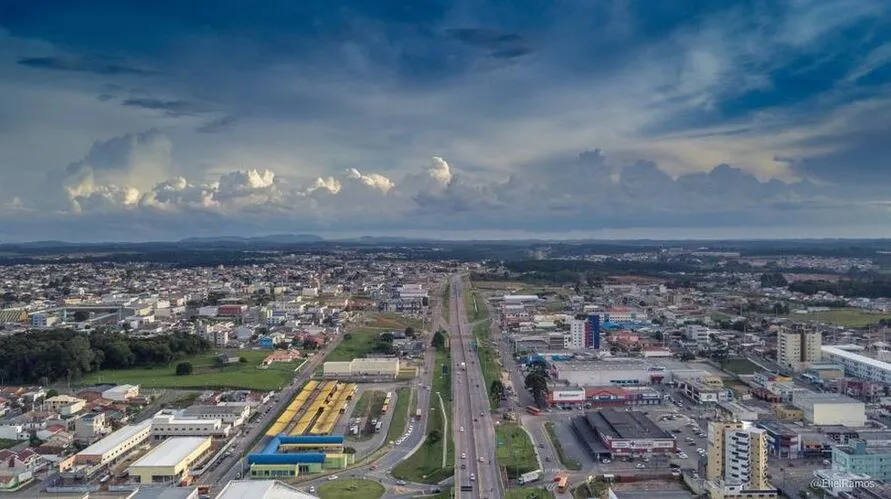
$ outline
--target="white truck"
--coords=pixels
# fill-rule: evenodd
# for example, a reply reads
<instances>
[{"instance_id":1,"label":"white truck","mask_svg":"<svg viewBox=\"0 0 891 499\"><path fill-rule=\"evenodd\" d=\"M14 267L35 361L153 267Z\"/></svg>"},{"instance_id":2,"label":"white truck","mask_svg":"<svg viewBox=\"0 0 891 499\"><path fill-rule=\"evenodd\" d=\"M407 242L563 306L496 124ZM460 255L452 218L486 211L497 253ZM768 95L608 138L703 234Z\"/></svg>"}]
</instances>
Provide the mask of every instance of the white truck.
<instances>
[{"instance_id":1,"label":"white truck","mask_svg":"<svg viewBox=\"0 0 891 499\"><path fill-rule=\"evenodd\" d=\"M542 470L541 469L532 471L522 474L518 479L519 484L521 485L530 483L540 479L542 475Z\"/></svg>"}]
</instances>

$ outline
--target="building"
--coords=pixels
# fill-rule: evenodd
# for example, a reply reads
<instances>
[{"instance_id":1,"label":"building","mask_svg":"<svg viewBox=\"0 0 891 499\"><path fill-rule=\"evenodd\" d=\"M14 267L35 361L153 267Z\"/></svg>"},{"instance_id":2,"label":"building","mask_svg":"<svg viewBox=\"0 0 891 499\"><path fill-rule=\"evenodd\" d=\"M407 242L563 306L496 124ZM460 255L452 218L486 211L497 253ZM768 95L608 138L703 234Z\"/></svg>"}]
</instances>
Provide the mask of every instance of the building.
<instances>
[{"instance_id":1,"label":"building","mask_svg":"<svg viewBox=\"0 0 891 499\"><path fill-rule=\"evenodd\" d=\"M109 432L110 427L106 419L105 413L99 412L85 414L74 421L74 435L76 440L89 443L103 436Z\"/></svg>"},{"instance_id":2,"label":"building","mask_svg":"<svg viewBox=\"0 0 891 499\"><path fill-rule=\"evenodd\" d=\"M199 405L186 408L180 413L183 418L189 419L212 420L219 420L224 424L231 425L235 427L240 426L249 418L251 409L249 405L244 405L232 406L228 405L224 406L220 405Z\"/></svg>"},{"instance_id":3,"label":"building","mask_svg":"<svg viewBox=\"0 0 891 499\"><path fill-rule=\"evenodd\" d=\"M77 413L83 411L86 406L86 400L81 399L63 394L45 399L43 403L44 409L50 411L59 413L62 416L72 416Z\"/></svg>"},{"instance_id":4,"label":"building","mask_svg":"<svg viewBox=\"0 0 891 499\"><path fill-rule=\"evenodd\" d=\"M730 389L708 383L698 379L691 379L680 381L678 387L687 398L700 404L705 403L712 403L727 402L733 400L733 393Z\"/></svg>"},{"instance_id":5,"label":"building","mask_svg":"<svg viewBox=\"0 0 891 499\"><path fill-rule=\"evenodd\" d=\"M323 437L324 441L318 437L290 436L278 436L269 441L261 452L247 455L247 460L249 467L249 477L258 479L293 478L306 473L319 473L326 469L343 469L354 462L354 455L342 452L302 452L299 448L306 445L321 446L326 442L334 442L336 436ZM296 452L287 452L294 447L298 448ZM341 435L338 440L341 446L343 441Z\"/></svg>"},{"instance_id":6,"label":"building","mask_svg":"<svg viewBox=\"0 0 891 499\"><path fill-rule=\"evenodd\" d=\"M242 499L246 498L257 499L318 499L317 497L300 491L295 487L276 480L265 480L261 481L230 481L215 498L218 499Z\"/></svg>"},{"instance_id":7,"label":"building","mask_svg":"<svg viewBox=\"0 0 891 499\"><path fill-rule=\"evenodd\" d=\"M832 464L833 470L860 475L867 475L873 479L887 482L891 481L891 446L867 446L866 440L859 440L850 445L841 445L832 448Z\"/></svg>"},{"instance_id":8,"label":"building","mask_svg":"<svg viewBox=\"0 0 891 499\"><path fill-rule=\"evenodd\" d=\"M168 437L183 437L187 436L200 437L216 437L223 438L228 437L231 431L231 425L223 424L221 419L183 418L183 412L165 409L157 412L150 421L151 425L151 434L157 440L164 439Z\"/></svg>"},{"instance_id":9,"label":"building","mask_svg":"<svg viewBox=\"0 0 891 499\"><path fill-rule=\"evenodd\" d=\"M714 422L709 422L706 474L709 492L712 499L777 498L777 491L767 482L767 467L768 453L767 436L765 430L757 428L746 422Z\"/></svg>"},{"instance_id":10,"label":"building","mask_svg":"<svg viewBox=\"0 0 891 499\"><path fill-rule=\"evenodd\" d=\"M756 423L757 427L765 430L766 434L769 455L781 458L797 458L801 456L802 451L801 440L799 436L798 429L777 421L765 421Z\"/></svg>"},{"instance_id":11,"label":"building","mask_svg":"<svg viewBox=\"0 0 891 499\"><path fill-rule=\"evenodd\" d=\"M804 421L816 425L838 425L850 427L863 427L867 420L864 403L843 395L831 393L818 393L807 391L798 391L793 394L792 404L802 410Z\"/></svg>"},{"instance_id":12,"label":"building","mask_svg":"<svg viewBox=\"0 0 891 499\"><path fill-rule=\"evenodd\" d=\"M553 367L556 379L567 382L571 385L578 386L644 386L660 382L666 376L665 369L651 364L641 359L629 358L607 358L602 360L575 362L565 362L555 363Z\"/></svg>"},{"instance_id":13,"label":"building","mask_svg":"<svg viewBox=\"0 0 891 499\"><path fill-rule=\"evenodd\" d=\"M811 363L822 361L822 336L820 332L801 327L790 330L783 330L778 333L777 342L777 361L779 365L786 367L796 372L806 370Z\"/></svg>"},{"instance_id":14,"label":"building","mask_svg":"<svg viewBox=\"0 0 891 499\"><path fill-rule=\"evenodd\" d=\"M613 456L644 456L650 454L666 454L673 453L676 449L676 442L673 436L660 428L642 412L632 411L621 411L610 407L596 412L590 412L585 415L586 422L598 438Z\"/></svg>"},{"instance_id":15,"label":"building","mask_svg":"<svg viewBox=\"0 0 891 499\"><path fill-rule=\"evenodd\" d=\"M891 363L874 359L866 356L851 352L841 348L833 346L824 346L821 348L824 360L843 366L846 375L860 380L869 381L891 385Z\"/></svg>"},{"instance_id":16,"label":"building","mask_svg":"<svg viewBox=\"0 0 891 499\"><path fill-rule=\"evenodd\" d=\"M574 405L584 405L587 400L585 388L574 388L552 389L548 391L548 397L547 401L551 405L567 406Z\"/></svg>"},{"instance_id":17,"label":"building","mask_svg":"<svg viewBox=\"0 0 891 499\"><path fill-rule=\"evenodd\" d=\"M400 360L393 358L361 358L348 361L328 361L323 364L323 372L325 377L359 377L363 376L395 378L400 373Z\"/></svg>"},{"instance_id":18,"label":"building","mask_svg":"<svg viewBox=\"0 0 891 499\"><path fill-rule=\"evenodd\" d=\"M570 330L568 334L564 335L564 346L567 350L600 349L601 337L601 325L600 316L596 314L580 314L570 320Z\"/></svg>"},{"instance_id":19,"label":"building","mask_svg":"<svg viewBox=\"0 0 891 499\"><path fill-rule=\"evenodd\" d=\"M102 398L103 398L117 402L126 402L131 399L139 396L139 385L133 385L125 384L123 385L117 385L102 392Z\"/></svg>"},{"instance_id":20,"label":"building","mask_svg":"<svg viewBox=\"0 0 891 499\"><path fill-rule=\"evenodd\" d=\"M194 464L200 461L211 449L212 439L208 437L177 437L166 440L129 466L128 471L132 479L141 484L176 484L181 483Z\"/></svg>"},{"instance_id":21,"label":"building","mask_svg":"<svg viewBox=\"0 0 891 499\"><path fill-rule=\"evenodd\" d=\"M102 466L117 460L148 439L151 433L151 421L146 421L138 424L126 426L114 432L83 450L75 455L75 464Z\"/></svg>"}]
</instances>

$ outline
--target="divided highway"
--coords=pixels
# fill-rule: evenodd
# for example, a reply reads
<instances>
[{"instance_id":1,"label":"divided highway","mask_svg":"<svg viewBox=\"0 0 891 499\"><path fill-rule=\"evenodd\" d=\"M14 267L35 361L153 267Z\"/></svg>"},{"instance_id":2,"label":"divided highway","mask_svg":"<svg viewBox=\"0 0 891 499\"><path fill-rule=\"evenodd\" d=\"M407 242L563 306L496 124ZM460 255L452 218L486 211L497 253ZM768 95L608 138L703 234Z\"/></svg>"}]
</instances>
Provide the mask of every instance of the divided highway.
<instances>
[{"instance_id":1,"label":"divided highway","mask_svg":"<svg viewBox=\"0 0 891 499\"><path fill-rule=\"evenodd\" d=\"M456 498L477 498L492 499L503 497L503 487L495 455L496 440L493 417L489 409L486 387L476 352L471 351L472 329L467 319L463 284L460 275L452 278L451 288L452 294L450 301L451 354L453 362L453 421L456 448L455 485ZM461 492L461 486L473 486L473 492Z\"/></svg>"}]
</instances>

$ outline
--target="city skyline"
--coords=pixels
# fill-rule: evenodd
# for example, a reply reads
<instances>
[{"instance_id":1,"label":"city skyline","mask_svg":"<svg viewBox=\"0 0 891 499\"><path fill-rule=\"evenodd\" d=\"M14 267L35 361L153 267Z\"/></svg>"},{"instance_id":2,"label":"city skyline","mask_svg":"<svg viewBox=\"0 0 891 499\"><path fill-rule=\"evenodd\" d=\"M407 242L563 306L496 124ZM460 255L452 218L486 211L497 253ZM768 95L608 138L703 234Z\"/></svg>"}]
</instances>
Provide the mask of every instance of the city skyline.
<instances>
[{"instance_id":1,"label":"city skyline","mask_svg":"<svg viewBox=\"0 0 891 499\"><path fill-rule=\"evenodd\" d=\"M891 5L877 0L686 2L561 2L556 4L479 2L366 3L266 2L258 6L226 0L205 11L172 3L139 5L46 1L0 7L0 242L63 240L76 242L174 240L188 237L309 233L331 238L376 235L453 239L639 239L863 238L891 237L887 221L891 200L882 181L891 152L888 147Z\"/></svg>"}]
</instances>

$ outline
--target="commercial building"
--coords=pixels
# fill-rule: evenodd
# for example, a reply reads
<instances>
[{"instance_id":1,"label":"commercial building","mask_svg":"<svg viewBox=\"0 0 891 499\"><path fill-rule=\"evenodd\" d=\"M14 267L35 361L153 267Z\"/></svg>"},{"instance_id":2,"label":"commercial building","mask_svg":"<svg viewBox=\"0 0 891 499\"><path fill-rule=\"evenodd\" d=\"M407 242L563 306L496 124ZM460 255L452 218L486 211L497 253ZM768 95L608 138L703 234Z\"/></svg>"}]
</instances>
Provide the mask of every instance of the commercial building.
<instances>
[{"instance_id":1,"label":"commercial building","mask_svg":"<svg viewBox=\"0 0 891 499\"><path fill-rule=\"evenodd\" d=\"M822 344L822 336L820 332L803 327L797 327L793 329L784 329L778 333L777 342L777 361L779 365L786 367L796 372L806 370L812 362L821 362L822 354L821 350Z\"/></svg>"},{"instance_id":2,"label":"commercial building","mask_svg":"<svg viewBox=\"0 0 891 499\"><path fill-rule=\"evenodd\" d=\"M293 478L305 473L319 473L326 469L343 469L354 462L354 455L341 452L286 452L290 446L299 446L303 444L320 445L319 437L289 436L279 436L271 439L261 452L247 455L247 460L249 467L249 477L258 479Z\"/></svg>"},{"instance_id":3,"label":"commercial building","mask_svg":"<svg viewBox=\"0 0 891 499\"><path fill-rule=\"evenodd\" d=\"M642 412L632 411L622 411L610 408L588 413L584 416L584 422L612 456L642 456L650 454L668 454L676 451L676 442L673 436L660 428ZM591 434L583 429L578 429L576 435Z\"/></svg>"},{"instance_id":4,"label":"commercial building","mask_svg":"<svg viewBox=\"0 0 891 499\"><path fill-rule=\"evenodd\" d=\"M118 402L125 402L135 397L139 396L139 385L133 385L126 384L122 385L118 385L102 392L102 398Z\"/></svg>"},{"instance_id":5,"label":"commercial building","mask_svg":"<svg viewBox=\"0 0 891 499\"><path fill-rule=\"evenodd\" d=\"M117 460L148 439L151 433L151 421L145 421L139 424L126 426L114 432L83 450L75 455L75 465L83 465L102 466Z\"/></svg>"},{"instance_id":6,"label":"commercial building","mask_svg":"<svg viewBox=\"0 0 891 499\"><path fill-rule=\"evenodd\" d=\"M350 361L328 361L323 364L323 372L325 377L359 377L363 376L378 377L390 377L394 378L399 374L400 368L400 363L399 359L383 358L365 358L363 359L354 359Z\"/></svg>"},{"instance_id":7,"label":"commercial building","mask_svg":"<svg viewBox=\"0 0 891 499\"><path fill-rule=\"evenodd\" d=\"M765 430L769 455L781 458L797 458L801 456L802 452L801 440L797 428L778 421L765 421L756 423L757 427Z\"/></svg>"},{"instance_id":8,"label":"commercial building","mask_svg":"<svg viewBox=\"0 0 891 499\"><path fill-rule=\"evenodd\" d=\"M599 314L580 314L570 320L570 330L568 334L564 335L564 348L568 350L600 349L601 341L601 322Z\"/></svg>"},{"instance_id":9,"label":"commercial building","mask_svg":"<svg viewBox=\"0 0 891 499\"><path fill-rule=\"evenodd\" d=\"M236 427L241 425L247 420L250 415L250 406L246 404L244 405L201 405L188 407L181 412L182 417L188 419L213 420L219 420L224 424L231 425Z\"/></svg>"},{"instance_id":10,"label":"commercial building","mask_svg":"<svg viewBox=\"0 0 891 499\"><path fill-rule=\"evenodd\" d=\"M208 437L177 437L166 440L128 467L128 471L132 479L142 484L168 484L181 482L193 465L201 460L211 449L212 439Z\"/></svg>"},{"instance_id":11,"label":"commercial building","mask_svg":"<svg viewBox=\"0 0 891 499\"><path fill-rule=\"evenodd\" d=\"M202 437L214 437L223 438L228 437L231 431L231 425L225 424L219 419L184 418L181 411L166 410L161 410L151 418L151 434L157 440L169 437L183 437L187 436Z\"/></svg>"},{"instance_id":12,"label":"commercial building","mask_svg":"<svg viewBox=\"0 0 891 499\"><path fill-rule=\"evenodd\" d=\"M708 428L708 442L706 476L710 497L714 499L773 498L777 497L777 491L767 482L767 469L768 449L766 432L762 428L757 428L746 422L710 422Z\"/></svg>"},{"instance_id":13,"label":"commercial building","mask_svg":"<svg viewBox=\"0 0 891 499\"><path fill-rule=\"evenodd\" d=\"M608 358L601 360L577 362L567 362L555 363L553 368L556 379L567 382L571 385L582 386L645 386L662 381L666 375L665 369L651 364L641 359L627 358Z\"/></svg>"},{"instance_id":14,"label":"commercial building","mask_svg":"<svg viewBox=\"0 0 891 499\"><path fill-rule=\"evenodd\" d=\"M238 481L230 481L216 497L216 499L242 499L246 498L257 499L318 499L317 497L303 492L295 487L276 480L251 481L245 480Z\"/></svg>"},{"instance_id":15,"label":"commercial building","mask_svg":"<svg viewBox=\"0 0 891 499\"><path fill-rule=\"evenodd\" d=\"M587 400L586 393L586 389L577 387L575 388L571 388L555 389L549 390L547 400L550 405L567 406L585 404Z\"/></svg>"},{"instance_id":16,"label":"commercial building","mask_svg":"<svg viewBox=\"0 0 891 499\"><path fill-rule=\"evenodd\" d=\"M848 351L844 349L834 346L824 346L821 348L824 360L843 366L846 375L860 380L869 381L891 385L891 363L886 362Z\"/></svg>"},{"instance_id":17,"label":"commercial building","mask_svg":"<svg viewBox=\"0 0 891 499\"><path fill-rule=\"evenodd\" d=\"M859 440L850 445L843 445L832 447L832 465L834 470L855 474L869 475L873 480L891 481L891 446L868 446L866 440Z\"/></svg>"},{"instance_id":18,"label":"commercial building","mask_svg":"<svg viewBox=\"0 0 891 499\"><path fill-rule=\"evenodd\" d=\"M729 389L722 386L716 386L697 379L698 380L686 380L679 382L678 387L686 397L695 402L700 403L710 403L727 402L733 400L733 392Z\"/></svg>"},{"instance_id":19,"label":"commercial building","mask_svg":"<svg viewBox=\"0 0 891 499\"><path fill-rule=\"evenodd\" d=\"M838 425L850 427L863 427L867 420L864 403L843 395L828 393L818 393L807 391L797 391L793 393L792 404L802 410L804 421L816 425Z\"/></svg>"}]
</instances>

